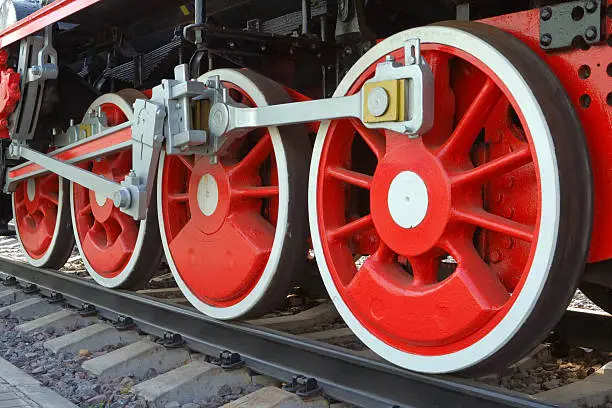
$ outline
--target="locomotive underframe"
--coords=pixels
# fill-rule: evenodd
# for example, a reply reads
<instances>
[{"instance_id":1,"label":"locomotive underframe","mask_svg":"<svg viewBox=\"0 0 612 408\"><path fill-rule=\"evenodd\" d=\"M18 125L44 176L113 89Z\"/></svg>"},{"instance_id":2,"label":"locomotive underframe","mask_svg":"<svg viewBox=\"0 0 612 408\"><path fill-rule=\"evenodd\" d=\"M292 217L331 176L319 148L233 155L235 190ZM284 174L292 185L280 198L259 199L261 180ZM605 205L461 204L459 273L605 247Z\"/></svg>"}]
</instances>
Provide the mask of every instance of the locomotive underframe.
<instances>
[{"instance_id":1,"label":"locomotive underframe","mask_svg":"<svg viewBox=\"0 0 612 408\"><path fill-rule=\"evenodd\" d=\"M595 183L595 217L589 257L589 262L596 262L612 258L612 241L607 240L605 232L612 229L612 216L608 210L612 204L612 191L606 187L612 184L612 164L608 159L612 154L612 136L608 131L612 123L612 117L609 106L609 86L610 76L605 58L608 45L604 42L593 41L597 45L580 48L569 48L547 52L547 46L542 45L540 24L542 20L540 10L530 10L517 13L482 19L481 22L500 28L512 34L528 45L546 61L561 80L575 105L585 130L593 164ZM73 0L59 0L36 12L0 33L0 46L5 47L56 22L73 15L79 16L78 12L88 8L100 0L77 1ZM120 129L117 135L102 136L86 143L75 146L71 149L63 149L53 154L56 159L67 160L72 163L89 158L98 151L102 154L108 154L108 150L98 150L99 146L109 146L119 139L124 143L116 149L125 148L127 141L120 138L127 133ZM36 170L37 166L28 163L11 170L8 175L8 180L18 181L27 178L27 174ZM116 193L124 196L116 202L129 206L129 196L127 192L109 186L105 195L114 200ZM597 40L605 40L608 33L612 33L612 18L603 18L604 23L599 30ZM326 109L321 109L320 118L315 115L301 122L331 119L338 116L321 114ZM143 217L144 206L137 211L131 211L132 216ZM295 109L296 116L301 115L300 108L297 103L294 108L288 105L287 110ZM275 125L269 120L262 124L252 123L257 126ZM344 103L339 101L331 101L341 110ZM589 76L584 78L581 70L589 69ZM196 143L202 144L202 134ZM150 141L144 144L152 147L153 143ZM170 147L168 153L177 153ZM109 144L101 139L111 140ZM82 153L72 153L73 149ZM12 181L7 187L11 189ZM277 108L268 108L273 111Z\"/></svg>"},{"instance_id":2,"label":"locomotive underframe","mask_svg":"<svg viewBox=\"0 0 612 408\"><path fill-rule=\"evenodd\" d=\"M65 119L67 108L50 120L49 112L59 105L45 106L56 85L55 79L78 68L72 54L63 68L62 53L57 58L52 44L75 44L74 39L87 32L87 27L79 26L57 33L51 25L59 20L70 22L86 21L88 12L104 14L113 9L113 1L58 0L0 33L0 46L16 51L17 41L22 38L19 64L23 95L10 124L11 143L3 143L3 160L7 162L5 192L14 192L18 184L27 186L30 195L30 181L49 172L71 181L71 195L77 184L91 191L101 209L107 198L125 214L148 225L152 217L146 217L157 179L158 206L163 206L162 177L165 164L179 157L191 172L202 172L206 197L197 200L204 215L209 216L218 208L216 200L210 209L209 195L221 194L215 181L213 194L207 184L220 159L230 152L230 146L251 132L269 127L277 132L279 126L309 123L301 129L316 133L321 122L317 143L326 137L330 120L345 119L358 129L391 131L414 145L415 155L427 156L419 139L433 127L436 119L454 116L455 105L433 101L441 83L434 81L434 73L439 67L421 57L421 39L411 37L392 37L393 47L369 66L371 78L343 94L342 84L334 97L329 98L346 72L356 75L351 66L375 44L373 33L367 28L366 11L372 4L344 0L315 5L303 0L301 11L279 17L269 15L257 20L238 21L219 4L211 1L209 12L223 21L246 25L246 30L230 29L221 24L206 26L195 9L195 23L185 27L185 36L193 45L183 43L182 32L177 27L189 22L193 11L180 4L152 2L147 18L162 10L179 9L183 15L169 16L160 37L174 30L174 38L163 47L143 47L147 52L133 52L121 43L121 34L114 32L112 40L101 38L91 44L94 59L107 52L107 65L102 71L87 59L78 76L89 81L89 86L75 85L85 100L91 95L132 85L145 93L131 90L137 94L133 101L112 102L120 105L127 120L112 120L102 108L105 100L99 98L80 123L71 122L66 132L56 126ZM498 15L489 9L478 22L503 30L521 41L510 38L528 53L527 45L552 70L564 89L558 86L560 96L565 90L581 123L590 154L591 171L594 182L593 223L587 262L594 263L612 259L612 245L605 233L612 228L612 216L608 210L612 202L612 193L608 187L612 184L612 122L610 82L612 75L612 64L609 60L612 28L612 1L583 0L549 5L531 2L508 4L500 2L496 11L505 10L513 13ZM537 226L532 228L514 220L515 213L524 214L524 208L539 213L543 191L555 191L554 178L547 178L541 193L515 179L516 174L482 187L483 192L476 202L486 211L500 203L509 203L503 215L481 218L449 208L450 217L463 217L462 221L500 233L510 233L511 237L492 250L484 242L490 239L473 231L466 233L485 261L492 265L503 265L513 274L514 259L532 259L531 243L541 236ZM483 73L489 76L476 99L498 106L499 95L505 93L506 111L497 110L495 119L513 129L507 134L481 134L474 143L478 144L467 166L463 163L456 168L463 169L487 162L487 149L497 148L512 157L488 158L490 163L511 169L513 165L537 167L539 158L532 158L529 147L525 148L521 143L532 143L530 129L525 130L525 120L505 85L495 84L495 73L474 64ZM402 203L395 215L391 207L393 184L389 188L388 208L396 225L409 230L420 226L428 209L428 190L418 173L411 170L396 175L404 190L422 189L421 196L398 194L396 202L415 200L408 208ZM388 256L380 236L368 229L375 215L364 215L330 232L336 242L357 231L361 231L352 243L358 247L352 253L370 254L375 263ZM250 67L265 73L285 87L277 87L251 74L239 74L235 77L274 97L269 107L266 98L254 103L249 93L234 84L228 86L217 76L199 75L217 67L220 59L232 67ZM102 162L111 154L124 152L132 150L131 166L120 179L113 180L81 167L82 163L91 161ZM350 169L325 169L340 180L367 190L379 189L380 182ZM241 197L253 198L259 194L276 196L281 188L280 184L238 191ZM591 268L585 276L586 281L612 287L605 268ZM475 15L481 2L452 4L457 17L465 19ZM386 312L374 300L365 302L374 321L384 320ZM433 47L438 27L422 33L434 36L427 49L450 53L452 39L445 46ZM409 168L397 156L384 162L391 173ZM312 206L321 190L309 190L310 226L319 224ZM327 258L318 236L313 242L317 260ZM429 340L427 330L417 330L415 344L439 341ZM437 181L442 185L458 174L451 166ZM329 13L337 7L335 32L327 26ZM206 163L196 165L183 158L192 155L205 158ZM174 67L174 79L161 79L160 72L168 69ZM580 128L576 124L577 150L584 149ZM382 33L384 24L371 16L369 23ZM278 176L279 167L272 158L270 180ZM405 208L422 210L423 214L403 215ZM401 6L390 0L386 5L392 10L400 10ZM370 201L361 197L355 207L368 206ZM383 343L380 354L395 356L396 349L387 352ZM43 154L45 139L55 150ZM491 312L484 306L474 322ZM48 122L53 124L53 135L44 134ZM334 302L342 302L345 298L331 291ZM427 366L423 371L440 372L446 369ZM488 287L505 302L505 293L495 292L497 286ZM277 217L275 206L270 204L268 216ZM309 143L306 131L294 135ZM441 202L445 200L445 190L436 190ZM449 277L436 278L427 290ZM320 181L311 173L311 189ZM231 313L219 312L218 318L232 318ZM336 284L328 278L325 283L329 291ZM178 66L168 67L168 60L178 59ZM454 368L463 369L470 365L459 361ZM588 196L583 203L585 214L589 212ZM315 144L315 160L320 160L320 152ZM185 54L192 54L190 64L186 63ZM436 252L436 257L448 255L452 264L453 256ZM442 97L455 98L450 90ZM281 139L280 134L272 133L271 139ZM521 283L508 291L522 290ZM166 233L160 213L162 235ZM527 5L542 7L527 11ZM340 310L344 318L352 312ZM454 230L461 238L463 232L459 228ZM403 158L414 151L405 149ZM580 238L587 239L590 233L582 233ZM589 162L586 152L580 160ZM403 242L396 240L395 245L402 248ZM377 244L381 245L384 255L380 255ZM592 176L580 174L584 181ZM464 55L455 47L456 56ZM135 23L129 29L140 30ZM282 58L291 55L288 64ZM301 71L316 75L299 75ZM534 184L542 182L537 175ZM474 299L464 298L466 304ZM582 186L586 192L591 186ZM475 323L466 321L466 327Z\"/></svg>"}]
</instances>

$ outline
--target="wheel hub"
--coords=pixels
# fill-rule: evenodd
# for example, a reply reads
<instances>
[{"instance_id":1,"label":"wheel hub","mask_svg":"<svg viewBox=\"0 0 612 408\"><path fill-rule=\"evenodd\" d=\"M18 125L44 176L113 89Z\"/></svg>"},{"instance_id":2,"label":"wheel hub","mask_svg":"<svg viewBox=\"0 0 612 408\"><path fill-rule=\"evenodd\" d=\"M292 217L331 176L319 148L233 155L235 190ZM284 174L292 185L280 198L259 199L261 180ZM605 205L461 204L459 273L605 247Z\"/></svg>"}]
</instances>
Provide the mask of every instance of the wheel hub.
<instances>
[{"instance_id":1,"label":"wheel hub","mask_svg":"<svg viewBox=\"0 0 612 408\"><path fill-rule=\"evenodd\" d=\"M36 196L36 182L34 178L30 178L27 182L27 197L30 202L33 202Z\"/></svg>"},{"instance_id":2,"label":"wheel hub","mask_svg":"<svg viewBox=\"0 0 612 408\"><path fill-rule=\"evenodd\" d=\"M434 247L444 232L450 218L450 182L439 160L425 148L420 140L409 139L403 135L396 135L398 142L385 156L377 169L372 183L371 198L372 215L373 221L384 242L397 253L406 256L415 256L425 253Z\"/></svg>"},{"instance_id":3,"label":"wheel hub","mask_svg":"<svg viewBox=\"0 0 612 408\"><path fill-rule=\"evenodd\" d=\"M426 216L429 202L427 187L424 181L417 173L410 171L405 171L398 174L391 183L388 194L388 202L389 212L393 220L401 227L407 229L411 229L419 226Z\"/></svg>"},{"instance_id":4,"label":"wheel hub","mask_svg":"<svg viewBox=\"0 0 612 408\"><path fill-rule=\"evenodd\" d=\"M203 157L196 162L194 169L189 182L189 204L193 219L196 219L200 229L207 234L212 234L218 231L225 222L230 209L230 190L229 177L225 168L220 164L211 164L209 158Z\"/></svg>"},{"instance_id":5,"label":"wheel hub","mask_svg":"<svg viewBox=\"0 0 612 408\"><path fill-rule=\"evenodd\" d=\"M91 206L91 210L96 221L104 223L110 219L113 212L114 207L113 203L100 193L91 190L87 190L89 197L89 203ZM114 178L110 167L111 161L104 159L95 162L92 171L100 176L110 179Z\"/></svg>"},{"instance_id":6,"label":"wheel hub","mask_svg":"<svg viewBox=\"0 0 612 408\"><path fill-rule=\"evenodd\" d=\"M197 193L197 201L201 212L206 216L211 216L216 211L219 201L219 187L214 177L209 173L202 176L198 184Z\"/></svg>"}]
</instances>

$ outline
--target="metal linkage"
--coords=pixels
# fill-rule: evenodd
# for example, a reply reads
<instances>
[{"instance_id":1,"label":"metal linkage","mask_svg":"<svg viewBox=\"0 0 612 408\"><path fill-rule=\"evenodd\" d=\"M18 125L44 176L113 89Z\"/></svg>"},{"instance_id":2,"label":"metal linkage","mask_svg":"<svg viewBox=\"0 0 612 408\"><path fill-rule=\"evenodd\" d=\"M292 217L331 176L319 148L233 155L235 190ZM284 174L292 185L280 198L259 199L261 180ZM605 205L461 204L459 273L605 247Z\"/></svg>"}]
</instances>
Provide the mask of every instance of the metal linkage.
<instances>
[{"instance_id":1,"label":"metal linkage","mask_svg":"<svg viewBox=\"0 0 612 408\"><path fill-rule=\"evenodd\" d=\"M344 118L356 118L362 121L366 127L392 130L410 135L417 135L427 132L433 126L433 110L434 104L433 73L420 54L420 41L416 39L407 40L404 48L405 58L404 65L398 62L391 56L377 66L375 76L365 83L361 91L354 95L350 96L251 108L239 104L232 100L227 90L218 80L208 81L207 86L215 91L213 97L209 120L209 131L214 154L223 153L226 147L232 144L233 140L258 127L277 126Z\"/></svg>"},{"instance_id":2,"label":"metal linkage","mask_svg":"<svg viewBox=\"0 0 612 408\"><path fill-rule=\"evenodd\" d=\"M153 188L153 182L163 143L169 155L183 154L188 155L197 154L210 155L213 159L223 154L233 141L255 128L286 125L343 118L358 118L369 128L387 129L415 137L429 130L433 124L433 72L420 54L420 42L417 38L405 41L403 65L390 56L377 66L375 76L365 83L360 92L351 96L251 108L239 104L232 99L228 90L218 78L202 83L188 78L188 64L175 67L175 79L165 80L153 89L151 100L137 99L134 105L134 118L131 124L131 144L133 155L133 168L121 183L111 181L74 165L75 156L66 155L72 163L39 152L28 147L24 141L30 137L16 136L8 152L14 158L24 158L41 167L79 184L109 199L125 213L137 219L145 219ZM102 112L92 112L83 124L73 125L61 140L70 143L66 148L84 143L97 129L103 133L113 131L105 128L106 120ZM19 177L12 177L10 172L5 190L10 191L16 183L41 172L37 169L30 172L22 172ZM102 156L114 148L107 146L94 152Z\"/></svg>"},{"instance_id":3,"label":"metal linkage","mask_svg":"<svg viewBox=\"0 0 612 408\"><path fill-rule=\"evenodd\" d=\"M14 143L10 145L9 151L12 157L22 157L35 163L46 169L67 179L75 181L84 186L88 187L113 201L114 205L122 209L129 209L132 196L129 189L105 178L74 165L68 164L27 147L23 144L19 143Z\"/></svg>"},{"instance_id":4,"label":"metal linkage","mask_svg":"<svg viewBox=\"0 0 612 408\"><path fill-rule=\"evenodd\" d=\"M429 376L406 371L390 364L361 357L341 348L303 339L296 336L264 329L249 324L213 320L192 310L123 291L115 291L60 273L6 260L0 258L0 271L38 285L45 296L55 291L63 293L65 303L79 308L84 302L93 305L100 316L113 320L127 311L140 330L162 338L168 338L164 334L170 332L175 336L180 335L190 349L209 355L218 355L227 349L239 354L250 369L292 384L295 378L299 390L307 392L316 384L325 395L350 404L371 407L409 406L414 407L451 406L478 407L551 407L543 402L467 380L445 376Z\"/></svg>"}]
</instances>

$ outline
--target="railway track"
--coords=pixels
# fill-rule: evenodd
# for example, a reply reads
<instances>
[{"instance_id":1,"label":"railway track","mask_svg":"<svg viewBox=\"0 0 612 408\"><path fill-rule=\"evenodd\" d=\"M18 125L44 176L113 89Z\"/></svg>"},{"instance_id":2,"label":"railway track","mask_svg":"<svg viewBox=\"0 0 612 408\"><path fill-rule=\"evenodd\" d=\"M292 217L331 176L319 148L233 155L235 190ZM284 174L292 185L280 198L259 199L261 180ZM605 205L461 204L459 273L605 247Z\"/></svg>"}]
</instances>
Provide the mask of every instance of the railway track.
<instances>
[{"instance_id":1,"label":"railway track","mask_svg":"<svg viewBox=\"0 0 612 408\"><path fill-rule=\"evenodd\" d=\"M16 290L11 285L17 285L21 292L36 292L26 297L60 301L63 308L73 308L95 314L108 322L127 322L143 334L177 342L193 352L201 353L209 362L226 350L239 355L242 364L252 373L269 377L285 383L291 383L296 375L310 380L311 388L321 388L314 395L323 395L327 401L338 401L355 406L372 407L408 406L531 407L550 406L545 403L529 397L471 380L447 376L426 376L406 371L371 357L367 351L357 351L337 346L329 343L346 343L350 336L341 329L326 330L299 336L288 332L300 332L300 324L311 325L322 316L315 309L325 309L325 303L294 316L282 316L248 322L222 322L209 319L191 308L182 305L174 299L161 299L150 296L161 292L150 291L143 293L108 290L85 280L54 271L37 269L22 263L0 259L0 271L5 280L6 290ZM311 317L299 322L307 311ZM14 300L24 301L25 294ZM309 394L302 386L302 393Z\"/></svg>"}]
</instances>

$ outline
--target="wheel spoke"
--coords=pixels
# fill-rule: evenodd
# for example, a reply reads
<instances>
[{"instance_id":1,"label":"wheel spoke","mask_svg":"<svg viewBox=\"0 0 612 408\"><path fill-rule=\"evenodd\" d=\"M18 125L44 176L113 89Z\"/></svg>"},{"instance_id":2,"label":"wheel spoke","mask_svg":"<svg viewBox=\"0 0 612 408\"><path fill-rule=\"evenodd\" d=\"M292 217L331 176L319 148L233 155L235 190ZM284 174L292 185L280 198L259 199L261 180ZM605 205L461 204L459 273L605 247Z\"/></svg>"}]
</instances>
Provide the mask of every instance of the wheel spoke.
<instances>
[{"instance_id":1,"label":"wheel spoke","mask_svg":"<svg viewBox=\"0 0 612 408\"><path fill-rule=\"evenodd\" d=\"M52 173L47 175L40 178L39 181L39 186L41 189L48 186L57 189L57 184L58 186L59 181L58 177L54 174Z\"/></svg>"},{"instance_id":2,"label":"wheel spoke","mask_svg":"<svg viewBox=\"0 0 612 408\"><path fill-rule=\"evenodd\" d=\"M137 234L139 226L137 221L136 221L130 216L122 212L116 208L113 208L111 215L112 219L114 219L119 225L123 233L124 232L129 231L133 234Z\"/></svg>"},{"instance_id":3,"label":"wheel spoke","mask_svg":"<svg viewBox=\"0 0 612 408\"><path fill-rule=\"evenodd\" d=\"M408 258L408 261L412 270L413 276L413 280L412 284L415 286L422 286L434 284L437 282L437 274L440 261L438 251L430 251L426 253L418 256Z\"/></svg>"},{"instance_id":4,"label":"wheel spoke","mask_svg":"<svg viewBox=\"0 0 612 408\"><path fill-rule=\"evenodd\" d=\"M57 194L58 193L53 193L41 192L41 198L55 205L59 205L59 198Z\"/></svg>"},{"instance_id":5,"label":"wheel spoke","mask_svg":"<svg viewBox=\"0 0 612 408\"><path fill-rule=\"evenodd\" d=\"M17 211L26 206L26 204L24 200L20 200L20 201L15 200L15 210Z\"/></svg>"},{"instance_id":6,"label":"wheel spoke","mask_svg":"<svg viewBox=\"0 0 612 408\"><path fill-rule=\"evenodd\" d=\"M461 185L471 183L475 184L478 183L483 184L491 179L502 175L529 163L532 162L531 152L527 146L521 149L498 158L486 163L471 170L456 174L452 176L451 181L452 185Z\"/></svg>"},{"instance_id":7,"label":"wheel spoke","mask_svg":"<svg viewBox=\"0 0 612 408\"><path fill-rule=\"evenodd\" d=\"M375 275L378 273L388 277L393 276L403 276L408 281L404 270L397 261L397 256L382 240L376 251L369 257L366 260L362 266L346 283L350 291L361 285L363 281L368 279L367 276Z\"/></svg>"},{"instance_id":8,"label":"wheel spoke","mask_svg":"<svg viewBox=\"0 0 612 408\"><path fill-rule=\"evenodd\" d=\"M465 237L457 239L447 240L443 242L443 246L457 261L457 268L453 275L458 277L482 310L495 310L502 306L509 298L509 294L496 273L489 267L479 255L469 238Z\"/></svg>"},{"instance_id":9,"label":"wheel spoke","mask_svg":"<svg viewBox=\"0 0 612 408\"><path fill-rule=\"evenodd\" d=\"M40 232L36 233L47 238L52 239L55 229L55 225L58 214L56 208L46 206L42 206L41 210L43 214L42 220L40 220L39 226Z\"/></svg>"},{"instance_id":10,"label":"wheel spoke","mask_svg":"<svg viewBox=\"0 0 612 408\"><path fill-rule=\"evenodd\" d=\"M229 171L230 177L235 171L242 170L255 169L259 168L264 161L273 153L273 146L271 136L266 132L265 134L247 154L244 158Z\"/></svg>"},{"instance_id":11,"label":"wheel spoke","mask_svg":"<svg viewBox=\"0 0 612 408\"><path fill-rule=\"evenodd\" d=\"M274 197L279 195L279 186L262 186L260 187L251 187L233 188L230 195L240 198L253 198L257 199L259 198Z\"/></svg>"},{"instance_id":12,"label":"wheel spoke","mask_svg":"<svg viewBox=\"0 0 612 408\"><path fill-rule=\"evenodd\" d=\"M92 210L91 203L88 203L86 206L79 210L79 216L82 216L87 215L92 213Z\"/></svg>"},{"instance_id":13,"label":"wheel spoke","mask_svg":"<svg viewBox=\"0 0 612 408\"><path fill-rule=\"evenodd\" d=\"M186 202L189 200L189 196L188 193L175 193L173 194L169 194L168 197L169 201L172 202Z\"/></svg>"},{"instance_id":14,"label":"wheel spoke","mask_svg":"<svg viewBox=\"0 0 612 408\"><path fill-rule=\"evenodd\" d=\"M177 157L180 162L186 167L188 171L192 172L194 168L195 164L194 163L194 158L191 156L176 155L175 157Z\"/></svg>"},{"instance_id":15,"label":"wheel spoke","mask_svg":"<svg viewBox=\"0 0 612 408\"><path fill-rule=\"evenodd\" d=\"M341 167L327 167L327 173L330 177L367 190L370 190L373 177L362 173L357 172Z\"/></svg>"},{"instance_id":16,"label":"wheel spoke","mask_svg":"<svg viewBox=\"0 0 612 408\"><path fill-rule=\"evenodd\" d=\"M519 223L491 213L485 211L481 209L463 210L465 209L455 209L453 212L453 216L456 220L477 226L488 230L497 232L528 242L532 242L534 238L534 228L531 226Z\"/></svg>"},{"instance_id":17,"label":"wheel spoke","mask_svg":"<svg viewBox=\"0 0 612 408\"><path fill-rule=\"evenodd\" d=\"M437 152L438 157L443 158L447 158L455 154L467 154L474 143L490 114L502 95L501 91L491 79L487 79L483 87L465 113L452 134L448 140Z\"/></svg>"},{"instance_id":18,"label":"wheel spoke","mask_svg":"<svg viewBox=\"0 0 612 408\"><path fill-rule=\"evenodd\" d=\"M350 119L353 126L357 132L363 139L370 148L380 162L386 151L386 144L385 137L378 131L366 128L360 120L354 119Z\"/></svg>"},{"instance_id":19,"label":"wheel spoke","mask_svg":"<svg viewBox=\"0 0 612 408\"><path fill-rule=\"evenodd\" d=\"M342 226L333 230L328 233L330 240L335 241L343 239L347 239L355 235L359 232L361 232L373 227L373 223L371 215L367 215Z\"/></svg>"},{"instance_id":20,"label":"wheel spoke","mask_svg":"<svg viewBox=\"0 0 612 408\"><path fill-rule=\"evenodd\" d=\"M125 151L119 152L112 162L111 162L109 167L114 177L123 176L126 172L130 170L132 166L132 150L127 150Z\"/></svg>"},{"instance_id":21,"label":"wheel spoke","mask_svg":"<svg viewBox=\"0 0 612 408\"><path fill-rule=\"evenodd\" d=\"M105 238L106 236L106 232L101 224L95 219L93 224L87 231L84 238L83 243L83 252L87 253L91 253L101 251L102 247L97 237L103 230Z\"/></svg>"}]
</instances>

